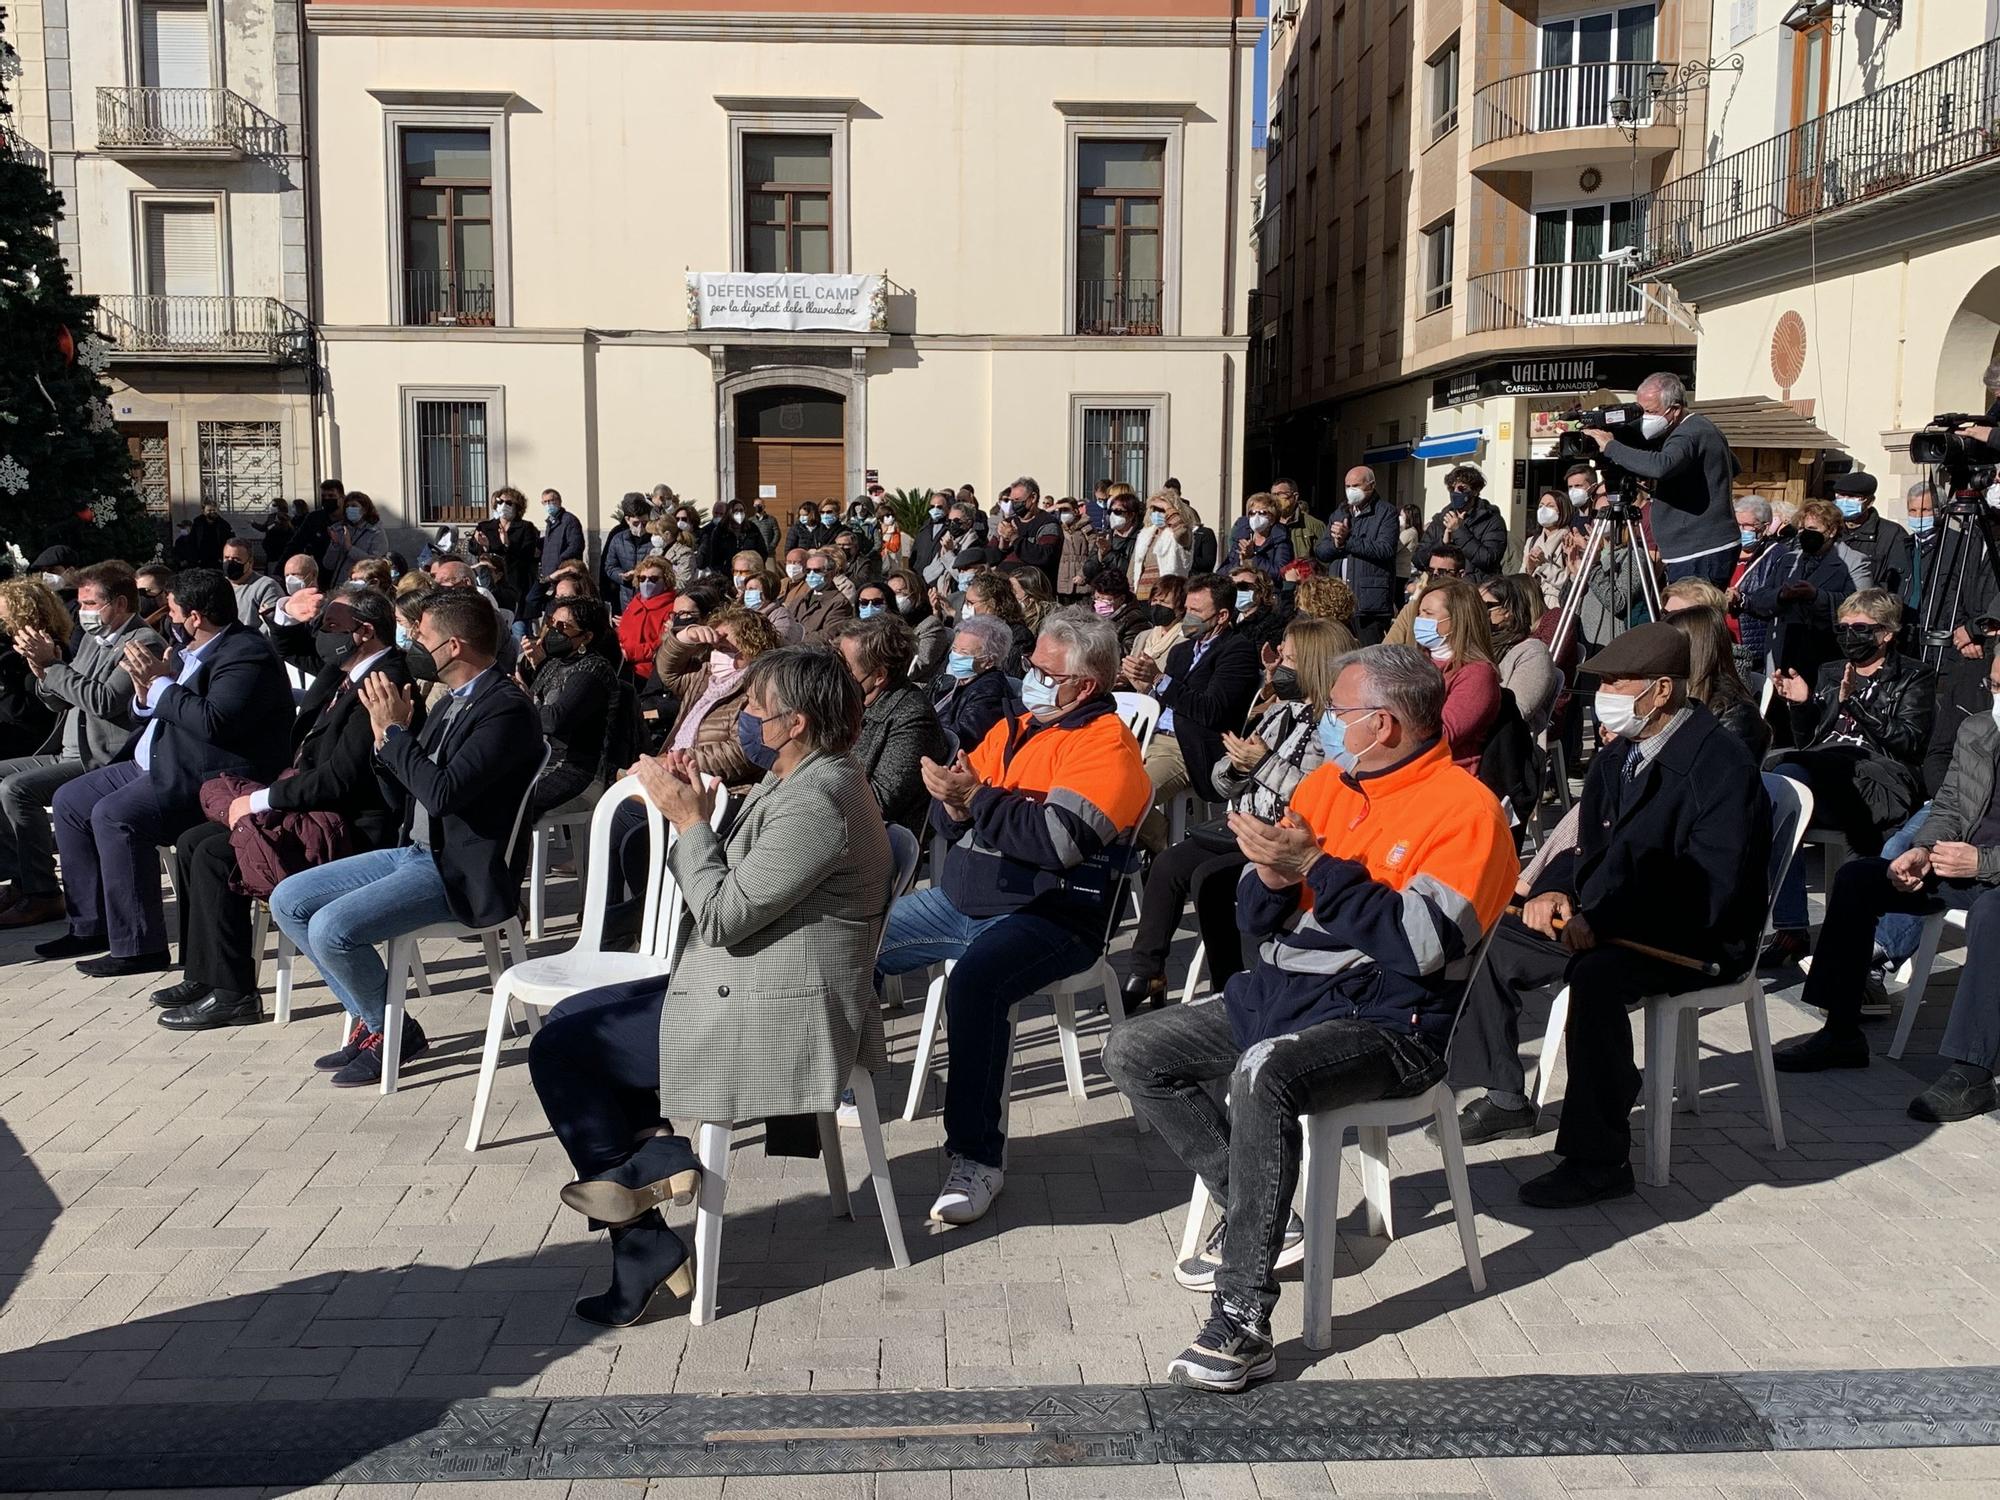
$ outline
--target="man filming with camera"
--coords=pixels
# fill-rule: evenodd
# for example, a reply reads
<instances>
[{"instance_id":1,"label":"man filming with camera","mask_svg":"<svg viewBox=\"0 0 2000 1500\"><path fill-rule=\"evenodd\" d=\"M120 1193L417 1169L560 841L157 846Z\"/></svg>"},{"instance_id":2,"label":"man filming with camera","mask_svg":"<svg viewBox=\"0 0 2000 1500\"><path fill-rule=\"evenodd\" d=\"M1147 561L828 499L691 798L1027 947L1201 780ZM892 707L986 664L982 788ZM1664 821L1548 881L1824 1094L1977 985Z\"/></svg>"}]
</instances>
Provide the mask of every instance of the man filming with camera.
<instances>
[{"instance_id":1,"label":"man filming with camera","mask_svg":"<svg viewBox=\"0 0 2000 1500\"><path fill-rule=\"evenodd\" d=\"M1599 426L1584 429L1611 463L1652 483L1650 528L1669 583L1697 576L1726 589L1737 558L1740 540L1733 510L1732 481L1738 467L1725 438L1709 419L1688 409L1686 387L1679 376L1661 371L1644 379L1636 391L1642 447Z\"/></svg>"}]
</instances>

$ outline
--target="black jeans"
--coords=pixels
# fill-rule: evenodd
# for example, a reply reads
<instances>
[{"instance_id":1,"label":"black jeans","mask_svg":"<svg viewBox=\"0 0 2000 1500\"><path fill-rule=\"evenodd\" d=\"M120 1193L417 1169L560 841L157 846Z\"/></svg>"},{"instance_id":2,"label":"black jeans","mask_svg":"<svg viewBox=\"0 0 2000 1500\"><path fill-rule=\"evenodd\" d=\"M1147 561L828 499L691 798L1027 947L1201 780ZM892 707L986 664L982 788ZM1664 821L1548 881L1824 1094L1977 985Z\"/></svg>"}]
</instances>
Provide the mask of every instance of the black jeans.
<instances>
[{"instance_id":1,"label":"black jeans","mask_svg":"<svg viewBox=\"0 0 2000 1500\"><path fill-rule=\"evenodd\" d=\"M666 981L648 978L575 994L555 1007L529 1045L529 1066L532 1083L552 1128L580 1178L595 1177L631 1157L642 1134L661 1124L658 1093L660 1024Z\"/></svg>"},{"instance_id":2,"label":"black jeans","mask_svg":"<svg viewBox=\"0 0 2000 1500\"><path fill-rule=\"evenodd\" d=\"M1968 883L1939 884L1915 893L1899 891L1887 880L1888 860L1851 858L1836 874L1801 1001L1826 1011L1829 1030L1859 1032L1863 980L1867 975L1878 917L1888 913L1927 915L1954 908L1967 910L1967 954L1939 1053L1943 1057L1991 1068L2000 1049L2000 887Z\"/></svg>"},{"instance_id":3,"label":"black jeans","mask_svg":"<svg viewBox=\"0 0 2000 1500\"><path fill-rule=\"evenodd\" d=\"M1218 990L1228 976L1241 970L1241 947L1235 920L1237 881L1247 862L1238 849L1219 850L1207 847L1191 836L1169 847L1153 859L1147 873L1140 916L1131 952L1132 975L1137 979L1163 977L1172 942L1192 891L1203 937L1211 987Z\"/></svg>"},{"instance_id":4,"label":"black jeans","mask_svg":"<svg viewBox=\"0 0 2000 1500\"><path fill-rule=\"evenodd\" d=\"M1133 1017L1109 1035L1103 1059L1113 1081L1182 1161L1202 1179L1227 1221L1215 1292L1235 1314L1265 1326L1279 1297L1274 1268L1297 1183L1303 1141L1299 1115L1423 1091L1442 1077L1443 1060L1424 1040L1360 1020L1339 1018L1239 1050L1220 998ZM1226 1110L1208 1087L1226 1079L1230 1090Z\"/></svg>"},{"instance_id":5,"label":"black jeans","mask_svg":"<svg viewBox=\"0 0 2000 1500\"><path fill-rule=\"evenodd\" d=\"M1454 1044L1453 1082L1524 1093L1525 1079L1519 1052L1519 1022L1527 995L1566 979L1571 991L1564 1041L1569 1078L1555 1148L1558 1155L1590 1165L1618 1165L1630 1159L1629 1115L1640 1091L1641 1074L1635 1064L1628 1008L1646 997L1679 994L1717 982L1700 972L1605 944L1576 955L1509 916L1504 921L1470 990Z\"/></svg>"}]
</instances>

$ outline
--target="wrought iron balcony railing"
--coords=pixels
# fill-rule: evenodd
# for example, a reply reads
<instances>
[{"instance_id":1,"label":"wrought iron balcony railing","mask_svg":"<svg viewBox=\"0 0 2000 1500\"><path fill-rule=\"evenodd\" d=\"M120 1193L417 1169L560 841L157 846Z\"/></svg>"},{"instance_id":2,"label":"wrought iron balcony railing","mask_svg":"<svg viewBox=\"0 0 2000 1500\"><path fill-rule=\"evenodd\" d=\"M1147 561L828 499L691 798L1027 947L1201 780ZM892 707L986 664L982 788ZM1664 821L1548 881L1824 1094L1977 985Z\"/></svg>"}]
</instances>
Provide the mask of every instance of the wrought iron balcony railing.
<instances>
[{"instance_id":1,"label":"wrought iron balcony railing","mask_svg":"<svg viewBox=\"0 0 2000 1500\"><path fill-rule=\"evenodd\" d=\"M1625 265L1599 261L1584 261L1515 267L1474 276L1467 283L1467 333L1572 325L1626 324L1664 321L1658 309L1643 303Z\"/></svg>"},{"instance_id":2,"label":"wrought iron balcony railing","mask_svg":"<svg viewBox=\"0 0 2000 1500\"><path fill-rule=\"evenodd\" d=\"M2000 39L1994 39L1668 183L1644 201L1650 235L1640 251L1643 264L1657 270L1848 209L1893 191L2000 157Z\"/></svg>"},{"instance_id":3,"label":"wrought iron balcony railing","mask_svg":"<svg viewBox=\"0 0 2000 1500\"><path fill-rule=\"evenodd\" d=\"M1584 63L1544 68L1496 80L1478 90L1474 99L1474 147L1483 146L1518 137L1555 131L1610 126L1617 120L1612 101L1625 100L1623 125L1649 125L1665 112L1665 100L1655 98L1647 76L1652 60Z\"/></svg>"},{"instance_id":4,"label":"wrought iron balcony railing","mask_svg":"<svg viewBox=\"0 0 2000 1500\"><path fill-rule=\"evenodd\" d=\"M302 362L310 357L310 323L278 298L251 296L166 295L115 295L98 297L97 327L116 356L210 357L273 363Z\"/></svg>"},{"instance_id":5,"label":"wrought iron balcony railing","mask_svg":"<svg viewBox=\"0 0 2000 1500\"><path fill-rule=\"evenodd\" d=\"M491 270L453 271L406 269L404 273L404 324L410 326L492 326L495 322L495 273Z\"/></svg>"},{"instance_id":6,"label":"wrought iron balcony railing","mask_svg":"<svg viewBox=\"0 0 2000 1500\"><path fill-rule=\"evenodd\" d=\"M1157 279L1080 278L1077 283L1075 332L1080 335L1158 335L1163 331L1162 308L1164 283Z\"/></svg>"},{"instance_id":7,"label":"wrought iron balcony railing","mask_svg":"<svg viewBox=\"0 0 2000 1500\"><path fill-rule=\"evenodd\" d=\"M224 89L107 86L98 88L98 146L104 151L234 153L265 156L282 150L282 125L242 97Z\"/></svg>"}]
</instances>

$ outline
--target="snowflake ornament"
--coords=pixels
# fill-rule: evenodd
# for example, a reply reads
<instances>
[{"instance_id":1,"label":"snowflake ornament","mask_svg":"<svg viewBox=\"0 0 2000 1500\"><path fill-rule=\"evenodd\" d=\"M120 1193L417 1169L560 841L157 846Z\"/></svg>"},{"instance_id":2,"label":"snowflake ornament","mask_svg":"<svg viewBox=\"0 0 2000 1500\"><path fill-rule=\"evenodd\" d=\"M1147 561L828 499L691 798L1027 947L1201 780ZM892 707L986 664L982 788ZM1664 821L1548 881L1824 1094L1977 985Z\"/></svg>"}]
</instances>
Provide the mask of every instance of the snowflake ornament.
<instances>
[{"instance_id":1,"label":"snowflake ornament","mask_svg":"<svg viewBox=\"0 0 2000 1500\"><path fill-rule=\"evenodd\" d=\"M0 455L0 490L4 490L10 494L17 494L27 488L29 475L27 469L10 455Z\"/></svg>"},{"instance_id":2,"label":"snowflake ornament","mask_svg":"<svg viewBox=\"0 0 2000 1500\"><path fill-rule=\"evenodd\" d=\"M89 430L96 432L107 432L115 429L116 423L110 405L102 400L91 403L88 419Z\"/></svg>"},{"instance_id":3,"label":"snowflake ornament","mask_svg":"<svg viewBox=\"0 0 2000 1500\"><path fill-rule=\"evenodd\" d=\"M76 361L96 374L102 375L110 364L110 353L108 344L103 340L94 336L87 336L78 344Z\"/></svg>"}]
</instances>

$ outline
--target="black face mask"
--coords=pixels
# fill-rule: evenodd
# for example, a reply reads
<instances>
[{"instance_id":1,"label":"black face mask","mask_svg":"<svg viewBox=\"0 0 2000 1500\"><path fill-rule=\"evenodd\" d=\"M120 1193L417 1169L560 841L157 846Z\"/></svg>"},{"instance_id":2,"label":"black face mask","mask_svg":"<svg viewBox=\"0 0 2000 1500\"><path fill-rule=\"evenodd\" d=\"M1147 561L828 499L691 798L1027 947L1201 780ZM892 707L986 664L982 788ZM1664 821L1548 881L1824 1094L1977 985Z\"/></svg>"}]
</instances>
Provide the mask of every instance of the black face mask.
<instances>
[{"instance_id":1,"label":"black face mask","mask_svg":"<svg viewBox=\"0 0 2000 1500\"><path fill-rule=\"evenodd\" d=\"M1836 628L1836 634L1839 650L1844 658L1855 665L1863 665L1873 660L1886 649L1878 640L1874 626L1843 625Z\"/></svg>"},{"instance_id":2,"label":"black face mask","mask_svg":"<svg viewBox=\"0 0 2000 1500\"><path fill-rule=\"evenodd\" d=\"M354 654L355 644L352 632L322 629L321 635L334 651L336 660L346 660Z\"/></svg>"},{"instance_id":3,"label":"black face mask","mask_svg":"<svg viewBox=\"0 0 2000 1500\"><path fill-rule=\"evenodd\" d=\"M573 654L576 649L576 643L563 631L552 628L544 633L541 643L544 654L551 661L563 659Z\"/></svg>"},{"instance_id":4,"label":"black face mask","mask_svg":"<svg viewBox=\"0 0 2000 1500\"><path fill-rule=\"evenodd\" d=\"M1155 604L1150 607L1150 619L1157 628L1179 623L1183 612L1167 605Z\"/></svg>"},{"instance_id":5,"label":"black face mask","mask_svg":"<svg viewBox=\"0 0 2000 1500\"><path fill-rule=\"evenodd\" d=\"M1807 556L1813 556L1820 552L1828 540L1823 534L1815 530L1801 528L1797 533L1796 540L1800 552Z\"/></svg>"},{"instance_id":6,"label":"black face mask","mask_svg":"<svg viewBox=\"0 0 2000 1500\"><path fill-rule=\"evenodd\" d=\"M189 645L192 639L191 633L184 623L169 619L168 624L169 635L172 642L176 647L184 648Z\"/></svg>"},{"instance_id":7,"label":"black face mask","mask_svg":"<svg viewBox=\"0 0 2000 1500\"><path fill-rule=\"evenodd\" d=\"M962 535L970 530L970 523L962 518L953 517L948 523L948 530L954 535Z\"/></svg>"},{"instance_id":8,"label":"black face mask","mask_svg":"<svg viewBox=\"0 0 2000 1500\"><path fill-rule=\"evenodd\" d=\"M232 581L236 581L242 579L247 571L245 563L239 559L227 559L224 563L224 570L226 577Z\"/></svg>"},{"instance_id":9,"label":"black face mask","mask_svg":"<svg viewBox=\"0 0 2000 1500\"><path fill-rule=\"evenodd\" d=\"M1299 701L1303 696L1303 692L1296 669L1281 666L1273 670L1270 681L1271 690L1276 698L1286 701Z\"/></svg>"},{"instance_id":10,"label":"black face mask","mask_svg":"<svg viewBox=\"0 0 2000 1500\"><path fill-rule=\"evenodd\" d=\"M429 650L420 643L413 641L404 650L407 665L413 680L424 683L436 682L438 677L437 665Z\"/></svg>"}]
</instances>

